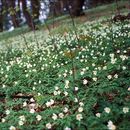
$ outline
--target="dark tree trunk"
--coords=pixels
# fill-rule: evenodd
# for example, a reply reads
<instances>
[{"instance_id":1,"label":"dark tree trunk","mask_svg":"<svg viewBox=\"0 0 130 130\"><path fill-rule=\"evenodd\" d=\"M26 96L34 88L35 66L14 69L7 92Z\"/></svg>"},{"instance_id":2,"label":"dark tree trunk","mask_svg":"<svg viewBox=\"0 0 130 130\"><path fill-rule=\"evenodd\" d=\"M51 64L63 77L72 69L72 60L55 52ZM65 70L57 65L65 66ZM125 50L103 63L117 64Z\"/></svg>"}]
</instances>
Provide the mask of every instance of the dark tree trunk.
<instances>
[{"instance_id":1,"label":"dark tree trunk","mask_svg":"<svg viewBox=\"0 0 130 130\"><path fill-rule=\"evenodd\" d=\"M21 19L21 15L20 4L20 0L18 0L18 5L19 11L18 9L17 14L19 18L19 22L22 22L20 21Z\"/></svg>"},{"instance_id":2,"label":"dark tree trunk","mask_svg":"<svg viewBox=\"0 0 130 130\"><path fill-rule=\"evenodd\" d=\"M74 16L79 16L83 14L84 14L83 11L82 7L83 7L85 0L74 0L72 3L71 14Z\"/></svg>"},{"instance_id":3,"label":"dark tree trunk","mask_svg":"<svg viewBox=\"0 0 130 130\"><path fill-rule=\"evenodd\" d=\"M3 0L1 1L0 12L0 32L4 31L3 30L3 13L2 15L3 9Z\"/></svg>"},{"instance_id":4,"label":"dark tree trunk","mask_svg":"<svg viewBox=\"0 0 130 130\"><path fill-rule=\"evenodd\" d=\"M23 13L26 19L26 21L29 27L33 30L35 29L35 26L32 18L28 10L27 9L27 5L26 0L22 0L22 5Z\"/></svg>"},{"instance_id":5,"label":"dark tree trunk","mask_svg":"<svg viewBox=\"0 0 130 130\"><path fill-rule=\"evenodd\" d=\"M13 25L15 28L19 27L19 23L17 17L15 7L15 0L8 0L6 1L8 6L8 10L10 14L12 19Z\"/></svg>"},{"instance_id":6,"label":"dark tree trunk","mask_svg":"<svg viewBox=\"0 0 130 130\"><path fill-rule=\"evenodd\" d=\"M60 1L56 1L50 2L50 15L57 16L61 15L63 12L63 4L62 0L58 0Z\"/></svg>"},{"instance_id":7,"label":"dark tree trunk","mask_svg":"<svg viewBox=\"0 0 130 130\"><path fill-rule=\"evenodd\" d=\"M40 1L38 0L31 0L32 11L33 19L34 21L39 19L40 12L39 14L40 7Z\"/></svg>"}]
</instances>

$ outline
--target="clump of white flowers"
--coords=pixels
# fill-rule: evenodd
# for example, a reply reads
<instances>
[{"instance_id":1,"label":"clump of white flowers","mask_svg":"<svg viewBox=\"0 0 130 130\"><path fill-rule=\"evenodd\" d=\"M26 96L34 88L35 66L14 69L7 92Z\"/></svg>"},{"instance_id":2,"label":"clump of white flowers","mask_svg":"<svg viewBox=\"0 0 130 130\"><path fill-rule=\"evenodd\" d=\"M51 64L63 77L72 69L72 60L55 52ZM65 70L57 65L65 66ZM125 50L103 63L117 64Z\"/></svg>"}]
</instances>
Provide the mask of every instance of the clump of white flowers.
<instances>
[{"instance_id":1,"label":"clump of white flowers","mask_svg":"<svg viewBox=\"0 0 130 130\"><path fill-rule=\"evenodd\" d=\"M36 117L37 121L39 121L43 118L42 117L41 115L37 115Z\"/></svg>"},{"instance_id":2,"label":"clump of white flowers","mask_svg":"<svg viewBox=\"0 0 130 130\"><path fill-rule=\"evenodd\" d=\"M101 117L101 113L96 113L96 117L100 118Z\"/></svg>"},{"instance_id":3,"label":"clump of white flowers","mask_svg":"<svg viewBox=\"0 0 130 130\"><path fill-rule=\"evenodd\" d=\"M16 130L16 127L12 126L10 126L9 130Z\"/></svg>"},{"instance_id":4,"label":"clump of white flowers","mask_svg":"<svg viewBox=\"0 0 130 130\"><path fill-rule=\"evenodd\" d=\"M10 110L6 110L5 112L7 116L8 115L10 114Z\"/></svg>"},{"instance_id":5,"label":"clump of white flowers","mask_svg":"<svg viewBox=\"0 0 130 130\"><path fill-rule=\"evenodd\" d=\"M51 123L47 123L46 126L47 129L51 129L52 128L52 124Z\"/></svg>"},{"instance_id":6,"label":"clump of white flowers","mask_svg":"<svg viewBox=\"0 0 130 130\"><path fill-rule=\"evenodd\" d=\"M83 107L79 107L78 110L78 112L83 112Z\"/></svg>"},{"instance_id":7,"label":"clump of white flowers","mask_svg":"<svg viewBox=\"0 0 130 130\"><path fill-rule=\"evenodd\" d=\"M88 82L88 80L84 79L83 82L83 83L85 86Z\"/></svg>"},{"instance_id":8,"label":"clump of white flowers","mask_svg":"<svg viewBox=\"0 0 130 130\"><path fill-rule=\"evenodd\" d=\"M20 126L24 125L24 124L26 120L24 115L20 116L19 115L19 120L20 118L19 123Z\"/></svg>"},{"instance_id":9,"label":"clump of white flowers","mask_svg":"<svg viewBox=\"0 0 130 130\"><path fill-rule=\"evenodd\" d=\"M82 114L77 114L76 117L77 120L80 121L84 118L83 117Z\"/></svg>"},{"instance_id":10,"label":"clump of white flowers","mask_svg":"<svg viewBox=\"0 0 130 130\"><path fill-rule=\"evenodd\" d=\"M123 107L123 111L125 114L129 112L129 108L127 107Z\"/></svg>"},{"instance_id":11,"label":"clump of white flowers","mask_svg":"<svg viewBox=\"0 0 130 130\"><path fill-rule=\"evenodd\" d=\"M71 130L71 128L67 127L66 126L64 130Z\"/></svg>"},{"instance_id":12,"label":"clump of white flowers","mask_svg":"<svg viewBox=\"0 0 130 130\"><path fill-rule=\"evenodd\" d=\"M57 120L58 117L54 112L52 118L53 120Z\"/></svg>"},{"instance_id":13,"label":"clump of white flowers","mask_svg":"<svg viewBox=\"0 0 130 130\"><path fill-rule=\"evenodd\" d=\"M104 111L109 114L111 110L109 107L105 107L107 108L104 108Z\"/></svg>"},{"instance_id":14,"label":"clump of white flowers","mask_svg":"<svg viewBox=\"0 0 130 130\"><path fill-rule=\"evenodd\" d=\"M65 87L66 89L69 88L69 82L70 84L69 80L66 80L65 83Z\"/></svg>"},{"instance_id":15,"label":"clump of white flowers","mask_svg":"<svg viewBox=\"0 0 130 130\"><path fill-rule=\"evenodd\" d=\"M49 100L51 101L46 102L46 106L49 107L53 105L54 104L54 100L52 99Z\"/></svg>"},{"instance_id":16,"label":"clump of white flowers","mask_svg":"<svg viewBox=\"0 0 130 130\"><path fill-rule=\"evenodd\" d=\"M116 127L111 120L109 121L107 126L109 130L116 130Z\"/></svg>"}]
</instances>

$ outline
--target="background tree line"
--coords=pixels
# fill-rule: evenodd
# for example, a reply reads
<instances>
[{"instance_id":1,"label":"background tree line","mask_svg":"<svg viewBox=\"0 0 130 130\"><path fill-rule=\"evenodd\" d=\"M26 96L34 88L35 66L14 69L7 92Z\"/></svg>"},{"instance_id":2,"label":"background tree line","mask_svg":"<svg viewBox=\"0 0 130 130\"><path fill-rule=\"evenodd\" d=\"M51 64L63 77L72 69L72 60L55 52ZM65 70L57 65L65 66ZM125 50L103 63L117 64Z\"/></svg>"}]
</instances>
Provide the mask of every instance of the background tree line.
<instances>
[{"instance_id":1,"label":"background tree line","mask_svg":"<svg viewBox=\"0 0 130 130\"><path fill-rule=\"evenodd\" d=\"M83 8L84 5L84 8L91 8L101 4L109 3L115 1L113 0L0 0L0 31L2 31L4 30L4 26L8 21L7 17L10 16L10 18L14 27L15 28L20 27L21 20L22 14L25 19L27 24L32 30L36 29L36 24L39 20L39 18L41 7L41 3L44 3L44 6L47 5L45 9L45 10L48 9L49 11L49 16L53 16L53 17L61 15L65 13L69 13L71 15L75 17L82 15L84 15ZM28 2L30 3L30 7L28 7ZM45 13L44 11L43 13Z\"/></svg>"}]
</instances>

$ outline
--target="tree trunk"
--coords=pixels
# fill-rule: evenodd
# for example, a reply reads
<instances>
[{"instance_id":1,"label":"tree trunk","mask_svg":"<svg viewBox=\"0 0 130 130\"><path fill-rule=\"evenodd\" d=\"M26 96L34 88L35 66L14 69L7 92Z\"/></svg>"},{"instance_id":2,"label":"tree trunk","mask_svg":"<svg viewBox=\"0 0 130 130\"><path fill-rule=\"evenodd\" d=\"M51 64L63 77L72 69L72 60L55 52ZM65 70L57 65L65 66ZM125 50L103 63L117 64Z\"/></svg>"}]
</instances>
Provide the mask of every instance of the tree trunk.
<instances>
[{"instance_id":1,"label":"tree trunk","mask_svg":"<svg viewBox=\"0 0 130 130\"><path fill-rule=\"evenodd\" d=\"M8 0L6 1L8 6L8 10L10 14L12 19L13 25L15 28L19 27L19 23L16 15L15 4L15 0Z\"/></svg>"},{"instance_id":2,"label":"tree trunk","mask_svg":"<svg viewBox=\"0 0 130 130\"><path fill-rule=\"evenodd\" d=\"M73 1L71 7L72 5L71 10L71 14L74 16L79 16L83 14L84 14L83 11L82 7L83 7L85 0L75 0Z\"/></svg>"},{"instance_id":3,"label":"tree trunk","mask_svg":"<svg viewBox=\"0 0 130 130\"><path fill-rule=\"evenodd\" d=\"M4 31L3 30L3 13L2 15L3 9L3 1L1 1L0 10L0 32Z\"/></svg>"},{"instance_id":4,"label":"tree trunk","mask_svg":"<svg viewBox=\"0 0 130 130\"><path fill-rule=\"evenodd\" d=\"M63 4L62 0L58 0L60 1L56 1L50 2L50 15L57 16L61 15L63 12Z\"/></svg>"},{"instance_id":5,"label":"tree trunk","mask_svg":"<svg viewBox=\"0 0 130 130\"><path fill-rule=\"evenodd\" d=\"M33 30L35 29L35 26L32 18L28 10L27 9L27 5L26 0L22 0L22 5L23 13L25 17L27 23L29 27Z\"/></svg>"},{"instance_id":6,"label":"tree trunk","mask_svg":"<svg viewBox=\"0 0 130 130\"><path fill-rule=\"evenodd\" d=\"M33 19L34 21L38 21L40 13L39 11L40 9L40 1L38 0L31 0L32 11Z\"/></svg>"}]
</instances>

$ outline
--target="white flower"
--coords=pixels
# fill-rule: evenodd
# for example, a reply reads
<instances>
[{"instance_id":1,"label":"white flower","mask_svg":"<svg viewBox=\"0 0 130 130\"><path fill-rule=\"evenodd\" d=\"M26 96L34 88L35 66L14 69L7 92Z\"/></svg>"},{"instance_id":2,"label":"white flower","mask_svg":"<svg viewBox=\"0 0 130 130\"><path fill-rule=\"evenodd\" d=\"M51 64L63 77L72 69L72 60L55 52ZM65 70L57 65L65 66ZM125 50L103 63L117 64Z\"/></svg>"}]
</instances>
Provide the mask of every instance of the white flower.
<instances>
[{"instance_id":1,"label":"white flower","mask_svg":"<svg viewBox=\"0 0 130 130\"><path fill-rule=\"evenodd\" d=\"M5 88L7 86L3 84L2 87L3 88Z\"/></svg>"},{"instance_id":2,"label":"white flower","mask_svg":"<svg viewBox=\"0 0 130 130\"><path fill-rule=\"evenodd\" d=\"M78 102L78 99L76 98L75 97L74 102Z\"/></svg>"},{"instance_id":3,"label":"white flower","mask_svg":"<svg viewBox=\"0 0 130 130\"><path fill-rule=\"evenodd\" d=\"M124 113L128 113L129 112L129 108L128 107L124 107L123 110Z\"/></svg>"},{"instance_id":4,"label":"white flower","mask_svg":"<svg viewBox=\"0 0 130 130\"><path fill-rule=\"evenodd\" d=\"M84 106L84 103L82 102L79 103L80 106Z\"/></svg>"},{"instance_id":5,"label":"white flower","mask_svg":"<svg viewBox=\"0 0 130 130\"><path fill-rule=\"evenodd\" d=\"M83 107L79 107L78 110L79 112L83 112Z\"/></svg>"},{"instance_id":6,"label":"white flower","mask_svg":"<svg viewBox=\"0 0 130 130\"><path fill-rule=\"evenodd\" d=\"M115 73L114 78L118 78L118 75L116 74Z\"/></svg>"},{"instance_id":7,"label":"white flower","mask_svg":"<svg viewBox=\"0 0 130 130\"><path fill-rule=\"evenodd\" d=\"M33 91L34 90L37 88L33 87Z\"/></svg>"},{"instance_id":8,"label":"white flower","mask_svg":"<svg viewBox=\"0 0 130 130\"><path fill-rule=\"evenodd\" d=\"M63 111L66 113L68 112L68 108L66 106Z\"/></svg>"},{"instance_id":9,"label":"white flower","mask_svg":"<svg viewBox=\"0 0 130 130\"><path fill-rule=\"evenodd\" d=\"M95 65L93 62L92 66L94 67Z\"/></svg>"},{"instance_id":10,"label":"white flower","mask_svg":"<svg viewBox=\"0 0 130 130\"><path fill-rule=\"evenodd\" d=\"M99 117L100 119L101 114L100 113L96 113L96 117Z\"/></svg>"},{"instance_id":11,"label":"white flower","mask_svg":"<svg viewBox=\"0 0 130 130\"><path fill-rule=\"evenodd\" d=\"M41 93L38 93L38 96L41 96Z\"/></svg>"},{"instance_id":12,"label":"white flower","mask_svg":"<svg viewBox=\"0 0 130 130\"><path fill-rule=\"evenodd\" d=\"M61 93L61 91L57 91L58 95L62 94Z\"/></svg>"},{"instance_id":13,"label":"white flower","mask_svg":"<svg viewBox=\"0 0 130 130\"><path fill-rule=\"evenodd\" d=\"M86 70L89 70L89 67L86 67Z\"/></svg>"},{"instance_id":14,"label":"white flower","mask_svg":"<svg viewBox=\"0 0 130 130\"><path fill-rule=\"evenodd\" d=\"M27 75L26 73L25 77L29 77L28 73Z\"/></svg>"},{"instance_id":15,"label":"white flower","mask_svg":"<svg viewBox=\"0 0 130 130\"><path fill-rule=\"evenodd\" d=\"M9 115L10 114L10 110L6 110L6 115Z\"/></svg>"},{"instance_id":16,"label":"white flower","mask_svg":"<svg viewBox=\"0 0 130 130\"><path fill-rule=\"evenodd\" d=\"M104 108L104 110L106 113L110 113L111 109L109 107L105 107L107 108Z\"/></svg>"},{"instance_id":17,"label":"white flower","mask_svg":"<svg viewBox=\"0 0 130 130\"><path fill-rule=\"evenodd\" d=\"M41 80L39 80L39 84L41 84Z\"/></svg>"},{"instance_id":18,"label":"white flower","mask_svg":"<svg viewBox=\"0 0 130 130\"><path fill-rule=\"evenodd\" d=\"M57 75L60 77L61 77L61 74Z\"/></svg>"},{"instance_id":19,"label":"white flower","mask_svg":"<svg viewBox=\"0 0 130 130\"><path fill-rule=\"evenodd\" d=\"M127 59L128 59L128 57L124 55L120 55L120 57L122 60L123 61Z\"/></svg>"},{"instance_id":20,"label":"white flower","mask_svg":"<svg viewBox=\"0 0 130 130\"><path fill-rule=\"evenodd\" d=\"M36 81L35 83L34 81L34 85L37 85Z\"/></svg>"},{"instance_id":21,"label":"white flower","mask_svg":"<svg viewBox=\"0 0 130 130\"><path fill-rule=\"evenodd\" d=\"M104 65L103 70L106 70L107 68L107 66L105 66Z\"/></svg>"},{"instance_id":22,"label":"white flower","mask_svg":"<svg viewBox=\"0 0 130 130\"><path fill-rule=\"evenodd\" d=\"M83 118L82 114L77 114L76 117L76 118L79 122L82 118L83 120Z\"/></svg>"},{"instance_id":23,"label":"white flower","mask_svg":"<svg viewBox=\"0 0 130 130\"><path fill-rule=\"evenodd\" d=\"M55 89L56 90L58 90L60 88L56 86Z\"/></svg>"},{"instance_id":24,"label":"white flower","mask_svg":"<svg viewBox=\"0 0 130 130\"><path fill-rule=\"evenodd\" d=\"M4 123L6 121L3 117L1 122Z\"/></svg>"},{"instance_id":25,"label":"white flower","mask_svg":"<svg viewBox=\"0 0 130 130\"><path fill-rule=\"evenodd\" d=\"M80 73L81 75L85 75L83 74L86 72L82 71Z\"/></svg>"},{"instance_id":26,"label":"white flower","mask_svg":"<svg viewBox=\"0 0 130 130\"><path fill-rule=\"evenodd\" d=\"M57 93L59 92L55 91L53 93L55 96L59 94Z\"/></svg>"},{"instance_id":27,"label":"white flower","mask_svg":"<svg viewBox=\"0 0 130 130\"><path fill-rule=\"evenodd\" d=\"M17 129L13 126L10 126L9 130L15 130Z\"/></svg>"},{"instance_id":28,"label":"white flower","mask_svg":"<svg viewBox=\"0 0 130 130\"><path fill-rule=\"evenodd\" d=\"M68 94L68 92L65 91L64 94L66 97Z\"/></svg>"},{"instance_id":29,"label":"white flower","mask_svg":"<svg viewBox=\"0 0 130 130\"><path fill-rule=\"evenodd\" d=\"M97 71L93 71L93 74L96 75L97 75Z\"/></svg>"},{"instance_id":30,"label":"white flower","mask_svg":"<svg viewBox=\"0 0 130 130\"><path fill-rule=\"evenodd\" d=\"M89 82L85 79L83 81L84 86L85 85Z\"/></svg>"},{"instance_id":31,"label":"white flower","mask_svg":"<svg viewBox=\"0 0 130 130\"><path fill-rule=\"evenodd\" d=\"M110 54L110 57L113 58L114 56L114 54Z\"/></svg>"},{"instance_id":32,"label":"white flower","mask_svg":"<svg viewBox=\"0 0 130 130\"><path fill-rule=\"evenodd\" d=\"M63 130L71 130L71 128L67 127Z\"/></svg>"},{"instance_id":33,"label":"white flower","mask_svg":"<svg viewBox=\"0 0 130 130\"><path fill-rule=\"evenodd\" d=\"M33 113L31 114L35 113L35 110L34 109L30 109L30 113Z\"/></svg>"},{"instance_id":34,"label":"white flower","mask_svg":"<svg viewBox=\"0 0 130 130\"><path fill-rule=\"evenodd\" d=\"M47 129L51 129L52 127L51 123L47 123L46 126Z\"/></svg>"},{"instance_id":35,"label":"white flower","mask_svg":"<svg viewBox=\"0 0 130 130\"><path fill-rule=\"evenodd\" d=\"M50 104L53 105L54 104L54 100L52 99L50 99Z\"/></svg>"},{"instance_id":36,"label":"white flower","mask_svg":"<svg viewBox=\"0 0 130 130\"><path fill-rule=\"evenodd\" d=\"M125 50L122 52L127 53L127 51Z\"/></svg>"},{"instance_id":37,"label":"white flower","mask_svg":"<svg viewBox=\"0 0 130 130\"><path fill-rule=\"evenodd\" d=\"M16 85L19 83L16 81L13 83Z\"/></svg>"},{"instance_id":38,"label":"white flower","mask_svg":"<svg viewBox=\"0 0 130 130\"><path fill-rule=\"evenodd\" d=\"M41 115L37 115L36 117L37 121L39 121L43 118L42 117Z\"/></svg>"},{"instance_id":39,"label":"white flower","mask_svg":"<svg viewBox=\"0 0 130 130\"><path fill-rule=\"evenodd\" d=\"M94 76L93 81L97 81L97 78L95 77Z\"/></svg>"},{"instance_id":40,"label":"white flower","mask_svg":"<svg viewBox=\"0 0 130 130\"><path fill-rule=\"evenodd\" d=\"M116 130L116 127L111 120L109 121L107 126L109 130Z\"/></svg>"},{"instance_id":41,"label":"white flower","mask_svg":"<svg viewBox=\"0 0 130 130\"><path fill-rule=\"evenodd\" d=\"M64 114L63 113L59 113L59 117L62 118L64 117Z\"/></svg>"},{"instance_id":42,"label":"white flower","mask_svg":"<svg viewBox=\"0 0 130 130\"><path fill-rule=\"evenodd\" d=\"M46 106L49 107L51 106L51 103L50 102L46 102Z\"/></svg>"},{"instance_id":43,"label":"white flower","mask_svg":"<svg viewBox=\"0 0 130 130\"><path fill-rule=\"evenodd\" d=\"M98 67L98 70L101 70L101 67Z\"/></svg>"},{"instance_id":44,"label":"white flower","mask_svg":"<svg viewBox=\"0 0 130 130\"><path fill-rule=\"evenodd\" d=\"M65 73L62 75L65 77L67 77L67 74Z\"/></svg>"},{"instance_id":45,"label":"white flower","mask_svg":"<svg viewBox=\"0 0 130 130\"><path fill-rule=\"evenodd\" d=\"M29 103L29 108L31 109L35 109L36 108L36 104L35 103L31 103L30 105Z\"/></svg>"},{"instance_id":46,"label":"white flower","mask_svg":"<svg viewBox=\"0 0 130 130\"><path fill-rule=\"evenodd\" d=\"M20 127L21 126L25 123L21 120L19 122Z\"/></svg>"},{"instance_id":47,"label":"white flower","mask_svg":"<svg viewBox=\"0 0 130 130\"><path fill-rule=\"evenodd\" d=\"M56 120L58 117L54 112L52 118L54 120Z\"/></svg>"},{"instance_id":48,"label":"white flower","mask_svg":"<svg viewBox=\"0 0 130 130\"><path fill-rule=\"evenodd\" d=\"M36 101L32 98L31 97L30 102L34 102Z\"/></svg>"},{"instance_id":49,"label":"white flower","mask_svg":"<svg viewBox=\"0 0 130 130\"><path fill-rule=\"evenodd\" d=\"M117 59L115 58L116 59L112 58L111 61L112 64L115 64Z\"/></svg>"},{"instance_id":50,"label":"white flower","mask_svg":"<svg viewBox=\"0 0 130 130\"><path fill-rule=\"evenodd\" d=\"M66 80L65 83L65 87L66 89L69 88L69 80Z\"/></svg>"},{"instance_id":51,"label":"white flower","mask_svg":"<svg viewBox=\"0 0 130 130\"><path fill-rule=\"evenodd\" d=\"M120 53L120 50L117 50L117 53Z\"/></svg>"},{"instance_id":52,"label":"white flower","mask_svg":"<svg viewBox=\"0 0 130 130\"><path fill-rule=\"evenodd\" d=\"M108 75L107 77L108 79L112 79L112 75Z\"/></svg>"},{"instance_id":53,"label":"white flower","mask_svg":"<svg viewBox=\"0 0 130 130\"><path fill-rule=\"evenodd\" d=\"M129 86L128 91L130 91L130 87Z\"/></svg>"},{"instance_id":54,"label":"white flower","mask_svg":"<svg viewBox=\"0 0 130 130\"><path fill-rule=\"evenodd\" d=\"M23 107L26 107L27 106L27 102L23 102Z\"/></svg>"},{"instance_id":55,"label":"white flower","mask_svg":"<svg viewBox=\"0 0 130 130\"><path fill-rule=\"evenodd\" d=\"M70 73L71 76L73 73L73 71L71 69L69 73Z\"/></svg>"},{"instance_id":56,"label":"white flower","mask_svg":"<svg viewBox=\"0 0 130 130\"><path fill-rule=\"evenodd\" d=\"M121 68L124 70L126 70L126 67L124 66Z\"/></svg>"},{"instance_id":57,"label":"white flower","mask_svg":"<svg viewBox=\"0 0 130 130\"><path fill-rule=\"evenodd\" d=\"M25 116L23 115L18 118L22 121L25 121Z\"/></svg>"},{"instance_id":58,"label":"white flower","mask_svg":"<svg viewBox=\"0 0 130 130\"><path fill-rule=\"evenodd\" d=\"M75 87L75 91L78 91L79 88L77 87Z\"/></svg>"}]
</instances>

